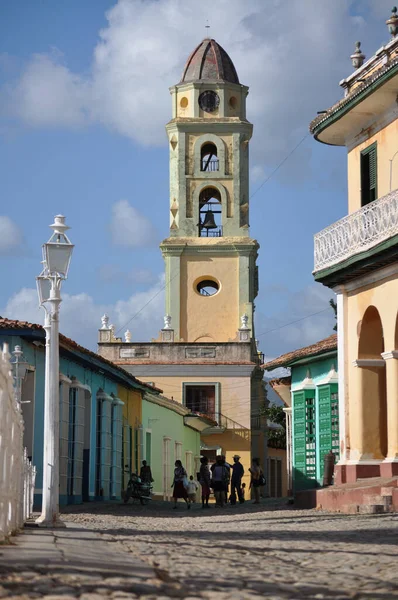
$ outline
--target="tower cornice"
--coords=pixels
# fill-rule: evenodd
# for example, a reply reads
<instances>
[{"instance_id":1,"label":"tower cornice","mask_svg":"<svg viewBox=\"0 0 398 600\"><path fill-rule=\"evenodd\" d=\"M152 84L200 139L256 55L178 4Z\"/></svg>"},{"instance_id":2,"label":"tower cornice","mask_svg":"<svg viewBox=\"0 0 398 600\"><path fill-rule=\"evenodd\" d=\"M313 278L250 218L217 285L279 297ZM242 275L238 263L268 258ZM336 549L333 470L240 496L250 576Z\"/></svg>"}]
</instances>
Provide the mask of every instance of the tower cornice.
<instances>
[{"instance_id":1,"label":"tower cornice","mask_svg":"<svg viewBox=\"0 0 398 600\"><path fill-rule=\"evenodd\" d=\"M199 254L211 254L215 253L220 254L230 253L239 255L257 253L260 246L257 240L250 238L237 237L221 238L176 238L172 237L166 239L161 242L160 247L163 255Z\"/></svg>"}]
</instances>

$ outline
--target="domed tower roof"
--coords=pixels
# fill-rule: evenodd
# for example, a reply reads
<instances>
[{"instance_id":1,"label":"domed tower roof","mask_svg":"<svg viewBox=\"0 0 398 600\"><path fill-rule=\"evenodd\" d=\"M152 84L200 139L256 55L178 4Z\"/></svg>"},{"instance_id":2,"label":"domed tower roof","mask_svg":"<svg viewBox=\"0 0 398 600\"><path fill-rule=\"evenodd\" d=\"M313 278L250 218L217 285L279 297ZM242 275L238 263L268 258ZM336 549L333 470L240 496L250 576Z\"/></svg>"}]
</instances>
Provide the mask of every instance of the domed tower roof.
<instances>
[{"instance_id":1,"label":"domed tower roof","mask_svg":"<svg viewBox=\"0 0 398 600\"><path fill-rule=\"evenodd\" d=\"M199 81L222 81L239 84L238 76L232 60L222 47L214 40L214 39L206 38L196 47L187 60L180 83Z\"/></svg>"}]
</instances>

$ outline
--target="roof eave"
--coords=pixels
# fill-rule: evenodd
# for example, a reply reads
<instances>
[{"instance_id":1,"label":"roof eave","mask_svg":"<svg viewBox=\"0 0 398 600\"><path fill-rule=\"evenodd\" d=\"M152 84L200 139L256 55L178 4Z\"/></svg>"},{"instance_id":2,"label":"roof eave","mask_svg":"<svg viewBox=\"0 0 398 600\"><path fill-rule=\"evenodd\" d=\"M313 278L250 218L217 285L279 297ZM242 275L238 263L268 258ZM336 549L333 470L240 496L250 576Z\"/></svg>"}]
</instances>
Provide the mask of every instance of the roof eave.
<instances>
[{"instance_id":1,"label":"roof eave","mask_svg":"<svg viewBox=\"0 0 398 600\"><path fill-rule=\"evenodd\" d=\"M310 124L309 129L315 140L327 145L338 146L346 145L344 143L338 144L319 139L319 135L327 129L334 123L338 121L352 110L356 106L360 103L398 73L398 59L395 59L392 65L375 79L368 83L364 83L360 90L353 93L352 98L348 96L345 102L339 107L337 103L327 110L328 115L315 124L318 118L314 119Z\"/></svg>"}]
</instances>

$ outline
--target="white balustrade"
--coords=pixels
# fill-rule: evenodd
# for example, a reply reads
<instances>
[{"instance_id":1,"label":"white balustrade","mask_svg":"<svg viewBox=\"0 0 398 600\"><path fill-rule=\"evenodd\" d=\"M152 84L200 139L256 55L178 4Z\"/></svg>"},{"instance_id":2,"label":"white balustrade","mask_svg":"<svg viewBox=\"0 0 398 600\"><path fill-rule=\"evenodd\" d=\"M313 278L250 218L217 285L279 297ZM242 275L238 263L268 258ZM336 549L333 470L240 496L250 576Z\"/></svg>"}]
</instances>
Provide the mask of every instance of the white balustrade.
<instances>
[{"instance_id":1,"label":"white balustrade","mask_svg":"<svg viewBox=\"0 0 398 600\"><path fill-rule=\"evenodd\" d=\"M398 189L368 204L359 210L343 218L315 235L314 240L314 272L319 271L334 265L357 254L368 250L393 236L398 234Z\"/></svg>"},{"instance_id":2,"label":"white balustrade","mask_svg":"<svg viewBox=\"0 0 398 600\"><path fill-rule=\"evenodd\" d=\"M0 354L0 542L5 540L23 526L25 520L30 517L32 512L35 475L35 469L29 461L23 448L23 421L20 406L17 400L13 383L8 345L4 343L3 350Z\"/></svg>"}]
</instances>

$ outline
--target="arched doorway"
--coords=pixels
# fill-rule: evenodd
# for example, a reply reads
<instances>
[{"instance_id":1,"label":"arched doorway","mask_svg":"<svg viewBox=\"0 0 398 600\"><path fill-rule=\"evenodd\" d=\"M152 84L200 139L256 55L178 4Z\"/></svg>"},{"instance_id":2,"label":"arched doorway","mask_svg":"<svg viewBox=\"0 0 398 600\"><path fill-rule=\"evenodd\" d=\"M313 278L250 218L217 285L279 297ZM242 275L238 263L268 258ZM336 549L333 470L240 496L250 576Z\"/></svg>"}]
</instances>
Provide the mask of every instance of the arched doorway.
<instances>
[{"instance_id":1,"label":"arched doorway","mask_svg":"<svg viewBox=\"0 0 398 600\"><path fill-rule=\"evenodd\" d=\"M358 386L359 400L361 407L361 422L359 426L361 433L361 453L364 459L383 459L387 454L387 408L385 364L381 356L384 351L384 338L382 324L378 310L373 306L369 306L365 312L360 326L358 350L358 359L359 377Z\"/></svg>"}]
</instances>

